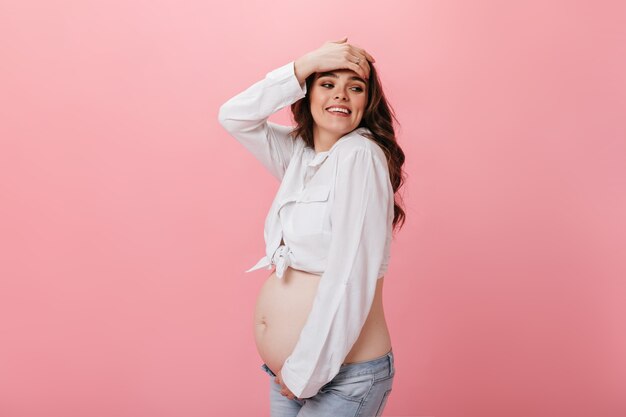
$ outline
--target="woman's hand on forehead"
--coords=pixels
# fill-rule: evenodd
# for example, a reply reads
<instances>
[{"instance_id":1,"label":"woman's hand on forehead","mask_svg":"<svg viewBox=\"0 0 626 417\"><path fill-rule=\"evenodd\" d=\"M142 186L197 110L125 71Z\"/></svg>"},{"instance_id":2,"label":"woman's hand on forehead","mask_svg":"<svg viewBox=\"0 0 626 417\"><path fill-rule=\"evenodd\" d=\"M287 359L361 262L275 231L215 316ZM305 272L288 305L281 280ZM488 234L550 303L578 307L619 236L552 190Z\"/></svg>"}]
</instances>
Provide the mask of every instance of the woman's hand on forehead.
<instances>
[{"instance_id":1,"label":"woman's hand on forehead","mask_svg":"<svg viewBox=\"0 0 626 417\"><path fill-rule=\"evenodd\" d=\"M304 79L314 72L326 72L334 70L343 69L352 70L367 81L369 79L370 69L369 62L375 62L375 59L366 51L358 46L347 43L347 37L337 41L327 41L321 47L306 54L296 62L296 67L300 78Z\"/></svg>"}]
</instances>

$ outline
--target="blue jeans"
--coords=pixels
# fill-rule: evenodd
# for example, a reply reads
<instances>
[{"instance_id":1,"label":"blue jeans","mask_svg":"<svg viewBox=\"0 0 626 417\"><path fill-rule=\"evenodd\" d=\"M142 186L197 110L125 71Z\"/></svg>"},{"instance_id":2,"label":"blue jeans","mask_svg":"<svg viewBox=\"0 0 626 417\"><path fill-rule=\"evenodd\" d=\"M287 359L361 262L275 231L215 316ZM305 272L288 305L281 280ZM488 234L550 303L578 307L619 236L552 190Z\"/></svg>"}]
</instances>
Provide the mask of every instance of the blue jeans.
<instances>
[{"instance_id":1,"label":"blue jeans","mask_svg":"<svg viewBox=\"0 0 626 417\"><path fill-rule=\"evenodd\" d=\"M345 364L341 366L337 375L329 382L320 388L317 394L309 398L291 400L280 394L280 385L274 381L275 375L264 362L260 367L270 375L270 417L380 417L391 392L395 373L393 351L391 350L386 355L367 361Z\"/></svg>"}]
</instances>

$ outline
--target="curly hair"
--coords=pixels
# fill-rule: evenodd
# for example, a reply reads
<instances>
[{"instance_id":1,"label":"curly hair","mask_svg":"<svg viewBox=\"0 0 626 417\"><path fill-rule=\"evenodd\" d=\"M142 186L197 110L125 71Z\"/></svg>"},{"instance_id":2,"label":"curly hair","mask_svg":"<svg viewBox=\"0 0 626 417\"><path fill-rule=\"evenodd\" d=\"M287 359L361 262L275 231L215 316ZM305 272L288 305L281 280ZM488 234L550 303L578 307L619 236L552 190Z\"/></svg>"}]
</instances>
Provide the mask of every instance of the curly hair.
<instances>
[{"instance_id":1,"label":"curly hair","mask_svg":"<svg viewBox=\"0 0 626 417\"><path fill-rule=\"evenodd\" d=\"M393 119L399 124L394 112L384 94L375 66L370 62L370 73L368 83L368 103L358 127L366 127L372 132L364 134L370 139L376 142L383 150L387 159L390 178L394 193L394 207L393 230L399 229L403 226L406 217L401 196L398 191L405 182L406 174L402 167L405 161L405 154L396 141ZM314 120L310 110L309 95L312 83L319 77L320 73L313 73L306 78L307 93L305 97L291 105L291 110L296 127L289 134L294 138L300 136L310 148L314 148L313 132Z\"/></svg>"}]
</instances>

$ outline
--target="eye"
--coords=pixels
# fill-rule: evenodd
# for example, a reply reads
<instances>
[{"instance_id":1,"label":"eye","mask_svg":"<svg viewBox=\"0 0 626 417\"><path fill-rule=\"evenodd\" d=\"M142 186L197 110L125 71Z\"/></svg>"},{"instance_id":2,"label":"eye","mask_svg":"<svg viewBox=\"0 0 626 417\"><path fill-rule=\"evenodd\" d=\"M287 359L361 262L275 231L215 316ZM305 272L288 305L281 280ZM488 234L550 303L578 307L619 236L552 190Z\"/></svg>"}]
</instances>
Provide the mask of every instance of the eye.
<instances>
[{"instance_id":1,"label":"eye","mask_svg":"<svg viewBox=\"0 0 626 417\"><path fill-rule=\"evenodd\" d=\"M353 91L362 92L363 92L363 89L361 87L357 86L351 88L357 89ZM323 83L320 85L324 87L327 86L327 85L332 87L333 84L331 83Z\"/></svg>"}]
</instances>

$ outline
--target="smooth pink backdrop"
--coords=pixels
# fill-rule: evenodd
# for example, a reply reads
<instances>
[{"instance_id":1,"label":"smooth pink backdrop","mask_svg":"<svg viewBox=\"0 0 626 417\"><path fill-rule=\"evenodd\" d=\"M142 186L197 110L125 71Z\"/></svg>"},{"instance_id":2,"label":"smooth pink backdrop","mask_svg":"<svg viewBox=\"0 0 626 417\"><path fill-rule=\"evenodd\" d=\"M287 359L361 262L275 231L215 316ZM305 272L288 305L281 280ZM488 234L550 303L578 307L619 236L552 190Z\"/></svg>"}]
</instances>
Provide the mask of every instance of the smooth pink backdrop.
<instances>
[{"instance_id":1,"label":"smooth pink backdrop","mask_svg":"<svg viewBox=\"0 0 626 417\"><path fill-rule=\"evenodd\" d=\"M394 242L384 298L396 356L397 378L384 416L487 417L626 416L626 267L624 257L626 245L626 7L623 2L597 1L314 1L65 1L1 0L0 17L0 417L125 417L268 416L268 379L254 346L252 319L255 297L268 272L243 273L263 254L263 220L279 184L216 121L222 103L275 68L343 35L375 56L385 90L402 124L396 132L407 157L406 224ZM290 124L289 114L283 111L271 120Z\"/></svg>"}]
</instances>

